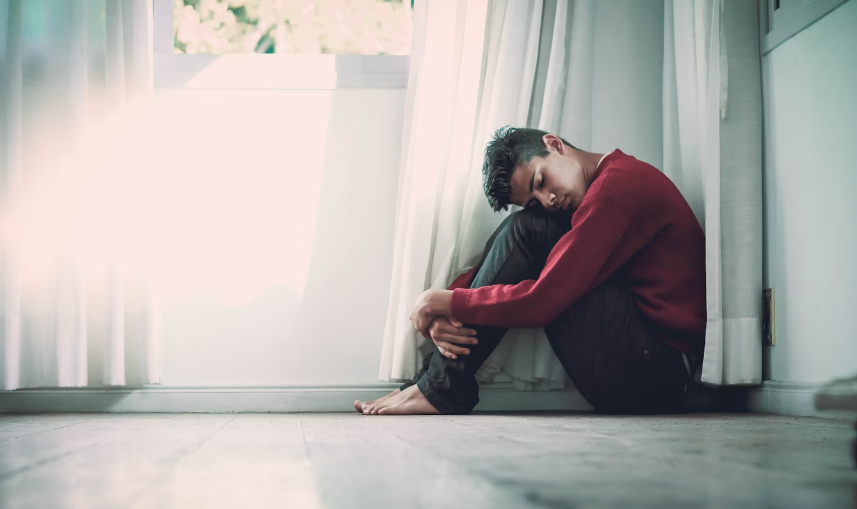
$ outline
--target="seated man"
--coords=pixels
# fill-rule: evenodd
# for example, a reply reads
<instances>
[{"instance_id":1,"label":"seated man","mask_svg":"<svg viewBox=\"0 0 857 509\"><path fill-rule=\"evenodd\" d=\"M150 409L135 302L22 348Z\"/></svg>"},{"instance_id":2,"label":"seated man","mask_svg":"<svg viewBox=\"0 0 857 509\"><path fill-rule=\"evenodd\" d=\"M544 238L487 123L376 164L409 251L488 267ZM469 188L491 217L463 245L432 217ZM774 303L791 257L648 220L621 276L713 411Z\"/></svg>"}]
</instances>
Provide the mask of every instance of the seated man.
<instances>
[{"instance_id":1,"label":"seated man","mask_svg":"<svg viewBox=\"0 0 857 509\"><path fill-rule=\"evenodd\" d=\"M448 290L427 290L418 300L411 316L415 327L438 346L438 352L426 357L422 371L399 389L381 399L367 402L355 401L355 408L364 414L469 414L479 401L475 373L511 327L544 327L553 349L578 391L598 412L651 413L680 410L691 368L688 359L697 359L703 348L706 323L705 236L689 205L669 178L656 168L616 149L606 155L582 151L557 136L533 129L506 127L498 130L486 148L482 172L485 192L494 211L505 210L510 203L526 208L510 215L492 236L478 265L455 280Z\"/></svg>"}]
</instances>

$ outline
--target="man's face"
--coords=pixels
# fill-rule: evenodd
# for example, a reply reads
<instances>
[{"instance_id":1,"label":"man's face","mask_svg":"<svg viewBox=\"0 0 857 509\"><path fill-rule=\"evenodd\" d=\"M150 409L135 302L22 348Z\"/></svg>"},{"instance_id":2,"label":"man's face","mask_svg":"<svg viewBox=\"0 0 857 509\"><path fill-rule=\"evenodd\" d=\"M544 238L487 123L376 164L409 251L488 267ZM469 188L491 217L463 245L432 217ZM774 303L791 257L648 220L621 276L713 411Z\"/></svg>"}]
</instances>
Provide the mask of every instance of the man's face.
<instances>
[{"instance_id":1,"label":"man's face","mask_svg":"<svg viewBox=\"0 0 857 509\"><path fill-rule=\"evenodd\" d=\"M544 157L535 157L527 164L519 165L513 173L510 181L511 187L510 199L514 204L526 207L542 208L547 211L576 210L582 201L587 187L580 159L574 150L564 145L560 139L553 135L547 134L543 139L549 154Z\"/></svg>"}]
</instances>

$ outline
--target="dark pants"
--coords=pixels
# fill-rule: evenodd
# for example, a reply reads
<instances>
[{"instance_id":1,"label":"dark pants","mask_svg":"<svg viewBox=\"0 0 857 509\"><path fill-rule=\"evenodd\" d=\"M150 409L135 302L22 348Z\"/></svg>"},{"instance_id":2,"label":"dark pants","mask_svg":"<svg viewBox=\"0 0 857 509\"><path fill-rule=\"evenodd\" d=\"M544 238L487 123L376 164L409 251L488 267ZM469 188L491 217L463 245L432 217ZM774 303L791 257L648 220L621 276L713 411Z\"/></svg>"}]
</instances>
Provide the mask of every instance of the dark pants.
<instances>
[{"instance_id":1,"label":"dark pants","mask_svg":"<svg viewBox=\"0 0 857 509\"><path fill-rule=\"evenodd\" d=\"M610 413L653 413L679 411L688 377L680 352L664 343L652 334L645 318L636 307L633 296L622 283L621 274L617 273L567 309L545 329L552 348L581 395L598 411ZM552 248L570 228L570 212L554 213L522 210L509 215L489 240L470 288L499 284L515 284L528 279L537 279ZM443 414L469 414L479 401L475 373L502 339L507 329L481 325L465 324L477 332L478 345L465 345L470 351L470 355L460 355L454 360L435 352L425 357L423 368L414 379L402 385L402 390L415 383L431 404Z\"/></svg>"}]
</instances>

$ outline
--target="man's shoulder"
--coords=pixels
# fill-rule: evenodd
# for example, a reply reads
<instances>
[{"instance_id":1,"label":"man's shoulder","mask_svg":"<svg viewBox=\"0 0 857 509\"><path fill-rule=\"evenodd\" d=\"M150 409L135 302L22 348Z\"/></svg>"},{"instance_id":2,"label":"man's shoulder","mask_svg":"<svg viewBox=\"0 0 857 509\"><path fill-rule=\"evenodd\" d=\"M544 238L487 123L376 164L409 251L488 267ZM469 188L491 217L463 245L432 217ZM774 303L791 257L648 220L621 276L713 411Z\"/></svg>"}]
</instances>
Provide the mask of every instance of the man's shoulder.
<instances>
[{"instance_id":1,"label":"man's shoulder","mask_svg":"<svg viewBox=\"0 0 857 509\"><path fill-rule=\"evenodd\" d=\"M617 149L603 160L605 165L602 174L615 176L618 174L631 179L635 178L645 179L654 173L664 175L661 171L652 165Z\"/></svg>"},{"instance_id":2,"label":"man's shoulder","mask_svg":"<svg viewBox=\"0 0 857 509\"><path fill-rule=\"evenodd\" d=\"M603 161L604 166L598 177L593 183L593 187L599 187L608 192L613 190L632 191L639 186L650 184L654 176L657 180L657 175L662 173L652 166L630 155L625 154L618 150Z\"/></svg>"},{"instance_id":3,"label":"man's shoulder","mask_svg":"<svg viewBox=\"0 0 857 509\"><path fill-rule=\"evenodd\" d=\"M645 209L659 205L664 205L664 201L669 201L678 190L667 176L654 166L617 150L617 155L604 160L605 166L598 178L593 184L594 198L602 199L609 198L622 204L630 211Z\"/></svg>"}]
</instances>

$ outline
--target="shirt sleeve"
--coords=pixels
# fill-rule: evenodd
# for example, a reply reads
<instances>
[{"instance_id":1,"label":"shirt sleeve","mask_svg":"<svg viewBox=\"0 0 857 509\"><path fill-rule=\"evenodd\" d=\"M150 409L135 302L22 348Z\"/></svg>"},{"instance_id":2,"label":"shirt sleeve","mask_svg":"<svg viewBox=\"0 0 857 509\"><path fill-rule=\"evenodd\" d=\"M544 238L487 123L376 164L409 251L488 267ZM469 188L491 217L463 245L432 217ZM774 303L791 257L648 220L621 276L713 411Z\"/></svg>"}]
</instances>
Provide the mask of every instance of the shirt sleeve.
<instances>
[{"instance_id":1,"label":"shirt sleeve","mask_svg":"<svg viewBox=\"0 0 857 509\"><path fill-rule=\"evenodd\" d=\"M610 197L605 197L580 207L572 217L572 229L563 236L548 256L546 264L537 280L526 280L515 285L494 285L472 289L460 288L454 290L452 298L452 316L467 323L503 327L542 327L552 322L563 311L605 280L648 243L649 238L635 225L634 216L621 203Z\"/></svg>"}]
</instances>

